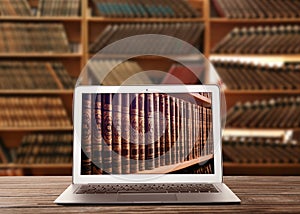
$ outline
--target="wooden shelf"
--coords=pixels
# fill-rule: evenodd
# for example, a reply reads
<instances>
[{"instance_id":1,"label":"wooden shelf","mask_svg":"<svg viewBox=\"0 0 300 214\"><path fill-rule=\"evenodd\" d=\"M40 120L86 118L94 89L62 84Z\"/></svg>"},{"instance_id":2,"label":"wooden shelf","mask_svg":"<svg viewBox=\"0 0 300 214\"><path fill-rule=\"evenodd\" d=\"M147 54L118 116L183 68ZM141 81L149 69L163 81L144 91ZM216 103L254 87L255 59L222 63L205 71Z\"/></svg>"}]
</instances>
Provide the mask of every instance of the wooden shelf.
<instances>
[{"instance_id":1,"label":"wooden shelf","mask_svg":"<svg viewBox=\"0 0 300 214\"><path fill-rule=\"evenodd\" d=\"M292 90L277 90L272 89L268 90L227 90L229 89L225 90L225 95L229 95L234 94L240 95L257 94L257 95L264 94L290 94L299 95L300 93L300 89Z\"/></svg>"},{"instance_id":2,"label":"wooden shelf","mask_svg":"<svg viewBox=\"0 0 300 214\"><path fill-rule=\"evenodd\" d=\"M59 21L68 22L79 22L83 20L83 18L79 16L65 17L67 16L54 16L56 17L50 16L51 17L43 16L40 17L36 16L0 16L0 21L19 21L23 22L26 21L43 22Z\"/></svg>"},{"instance_id":3,"label":"wooden shelf","mask_svg":"<svg viewBox=\"0 0 300 214\"><path fill-rule=\"evenodd\" d=\"M29 168L29 169L36 168L46 169L53 168L71 168L72 166L72 164L70 163L54 163L36 164L22 164L11 163L7 164L0 164L0 169L3 168L20 168L24 169Z\"/></svg>"},{"instance_id":4,"label":"wooden shelf","mask_svg":"<svg viewBox=\"0 0 300 214\"><path fill-rule=\"evenodd\" d=\"M222 23L226 24L239 23L294 23L294 22L296 23L300 22L300 18L285 18L269 19L271 18L265 19L234 19L226 18L212 17L208 20L212 23Z\"/></svg>"},{"instance_id":5,"label":"wooden shelf","mask_svg":"<svg viewBox=\"0 0 300 214\"><path fill-rule=\"evenodd\" d=\"M204 106L209 107L211 107L211 99L197 93L191 93L191 95L201 102Z\"/></svg>"},{"instance_id":6,"label":"wooden shelf","mask_svg":"<svg viewBox=\"0 0 300 214\"><path fill-rule=\"evenodd\" d=\"M0 53L0 58L36 58L80 58L82 57L82 53Z\"/></svg>"},{"instance_id":7,"label":"wooden shelf","mask_svg":"<svg viewBox=\"0 0 300 214\"><path fill-rule=\"evenodd\" d=\"M224 162L223 169L224 167L224 175L300 175L300 163L244 163L246 164L240 163L236 163Z\"/></svg>"},{"instance_id":8,"label":"wooden shelf","mask_svg":"<svg viewBox=\"0 0 300 214\"><path fill-rule=\"evenodd\" d=\"M66 89L62 90L52 89L54 90L48 89L29 89L31 90L23 89L15 89L17 90L11 89L0 89L0 94L4 94L2 95L8 94L15 95L32 94L49 94L53 95L58 94L68 94L72 95L73 93L73 89Z\"/></svg>"},{"instance_id":9,"label":"wooden shelf","mask_svg":"<svg viewBox=\"0 0 300 214\"><path fill-rule=\"evenodd\" d=\"M203 18L114 18L102 17L98 17L94 16L96 17L88 17L87 20L89 22L103 22L108 23L106 22L113 23L120 23L137 22L144 22L148 23L157 22L203 22L206 20Z\"/></svg>"},{"instance_id":10,"label":"wooden shelf","mask_svg":"<svg viewBox=\"0 0 300 214\"><path fill-rule=\"evenodd\" d=\"M172 172L189 167L190 166L207 161L213 158L213 154L212 154L210 155L209 155L192 160L183 162L183 163L174 164L170 165L162 166L158 168L156 168L152 170L146 170L136 173L139 174L164 174Z\"/></svg>"},{"instance_id":11,"label":"wooden shelf","mask_svg":"<svg viewBox=\"0 0 300 214\"><path fill-rule=\"evenodd\" d=\"M73 129L73 127L72 126L56 127L47 126L45 127L41 126L39 127L0 127L0 132L8 132L6 131L13 132L19 132L36 131L72 131Z\"/></svg>"},{"instance_id":12,"label":"wooden shelf","mask_svg":"<svg viewBox=\"0 0 300 214\"><path fill-rule=\"evenodd\" d=\"M258 130L261 131L267 131L265 132L274 131L298 131L296 132L300 131L300 127L296 128L231 128L225 127L225 130L232 131L252 131L254 132Z\"/></svg>"},{"instance_id":13,"label":"wooden shelf","mask_svg":"<svg viewBox=\"0 0 300 214\"><path fill-rule=\"evenodd\" d=\"M258 60L262 63L267 62L283 62L292 61L290 62L296 61L300 61L300 54L276 54L272 55L264 54L223 54L210 54L210 59L225 59L244 60L249 59L253 60L257 59Z\"/></svg>"}]
</instances>

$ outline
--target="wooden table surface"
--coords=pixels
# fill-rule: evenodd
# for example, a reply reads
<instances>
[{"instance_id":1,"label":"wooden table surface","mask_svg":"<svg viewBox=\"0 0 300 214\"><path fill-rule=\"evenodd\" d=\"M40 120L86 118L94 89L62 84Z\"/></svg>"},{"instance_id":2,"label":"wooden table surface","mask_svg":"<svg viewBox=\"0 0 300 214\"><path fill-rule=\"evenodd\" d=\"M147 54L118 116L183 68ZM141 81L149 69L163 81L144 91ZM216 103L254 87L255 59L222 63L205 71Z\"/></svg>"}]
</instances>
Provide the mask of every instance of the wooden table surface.
<instances>
[{"instance_id":1,"label":"wooden table surface","mask_svg":"<svg viewBox=\"0 0 300 214\"><path fill-rule=\"evenodd\" d=\"M300 213L300 177L254 177L249 176L241 177L224 177L225 183L239 196L242 201L241 205L152 205L110 206L97 205L89 206L63 206L54 204L53 202L59 194L63 192L67 186L71 183L71 177L31 177L0 177L0 213L58 213L62 212L71 213L78 213L82 212L89 213L117 213L123 212L128 213L132 212L153 213L185 213L189 212L193 213L197 212L225 212L229 213L244 212L248 213L253 212L270 212L285 213L289 212Z\"/></svg>"}]
</instances>

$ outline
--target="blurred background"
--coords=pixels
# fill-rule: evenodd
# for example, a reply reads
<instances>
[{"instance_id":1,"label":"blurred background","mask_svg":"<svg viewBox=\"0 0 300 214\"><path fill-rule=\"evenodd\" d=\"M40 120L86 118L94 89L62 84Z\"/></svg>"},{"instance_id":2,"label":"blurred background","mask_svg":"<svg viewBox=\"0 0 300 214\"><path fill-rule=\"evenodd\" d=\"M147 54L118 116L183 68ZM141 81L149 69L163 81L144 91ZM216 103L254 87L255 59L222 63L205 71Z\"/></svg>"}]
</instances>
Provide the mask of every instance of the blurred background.
<instances>
[{"instance_id":1,"label":"blurred background","mask_svg":"<svg viewBox=\"0 0 300 214\"><path fill-rule=\"evenodd\" d=\"M183 40L194 46L210 60L218 72L226 98L227 108L227 121L223 136L224 175L300 175L300 1L290 0L134 0L0 0L0 175L72 175L72 107L73 91L77 78L89 59L102 48L113 42L129 36L149 33L173 36ZM116 68L105 80L99 71L96 75L101 85L118 85L134 74L148 70L157 70L163 72L148 72L135 80L137 84L167 84L174 83L170 76L174 76L186 84L200 84L199 79L205 78L209 83L209 77L203 77L203 67L195 59L177 47L165 46L163 54L180 57L197 71L197 76L181 64L164 57L152 56L144 56L132 58ZM124 57L111 52L105 60L101 59L91 62L91 70L109 66ZM151 44L140 44L141 49L151 49ZM124 46L124 54L132 54L132 50L128 50Z\"/></svg>"}]
</instances>

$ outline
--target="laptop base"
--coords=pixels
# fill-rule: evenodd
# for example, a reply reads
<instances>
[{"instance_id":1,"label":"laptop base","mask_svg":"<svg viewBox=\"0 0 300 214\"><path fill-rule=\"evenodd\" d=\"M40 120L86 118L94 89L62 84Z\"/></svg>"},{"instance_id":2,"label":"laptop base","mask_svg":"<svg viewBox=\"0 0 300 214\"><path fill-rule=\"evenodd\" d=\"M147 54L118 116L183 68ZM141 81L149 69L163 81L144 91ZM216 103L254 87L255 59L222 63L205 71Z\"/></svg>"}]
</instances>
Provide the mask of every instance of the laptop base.
<instances>
[{"instance_id":1,"label":"laptop base","mask_svg":"<svg viewBox=\"0 0 300 214\"><path fill-rule=\"evenodd\" d=\"M226 203L230 204L235 203L240 203L240 200L225 184L221 183L219 184L214 184L219 191L218 193L117 193L109 194L111 193L103 194L75 194L76 190L78 189L80 185L73 184L68 187L55 201L55 203L63 205L72 204L203 204Z\"/></svg>"}]
</instances>

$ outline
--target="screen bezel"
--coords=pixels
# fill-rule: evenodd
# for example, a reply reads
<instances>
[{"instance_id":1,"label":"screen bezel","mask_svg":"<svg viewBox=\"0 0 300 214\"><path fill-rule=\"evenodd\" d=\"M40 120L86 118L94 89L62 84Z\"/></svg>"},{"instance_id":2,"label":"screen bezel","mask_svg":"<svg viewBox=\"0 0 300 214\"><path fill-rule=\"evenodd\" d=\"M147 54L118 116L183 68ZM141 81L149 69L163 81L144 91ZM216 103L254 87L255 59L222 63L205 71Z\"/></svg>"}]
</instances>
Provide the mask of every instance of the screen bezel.
<instances>
[{"instance_id":1,"label":"screen bezel","mask_svg":"<svg viewBox=\"0 0 300 214\"><path fill-rule=\"evenodd\" d=\"M99 183L184 183L218 183L222 182L222 163L221 130L220 101L220 91L218 85L152 85L146 86L79 86L75 88L73 99L73 121L74 125L73 138L73 183L76 184ZM81 149L80 145L81 133L81 113L79 114L76 112L82 112L82 94L85 93L195 93L198 92L212 92L212 109L214 150L214 174L160 174L162 175L154 174L138 174L116 175L80 175L81 163Z\"/></svg>"}]
</instances>

